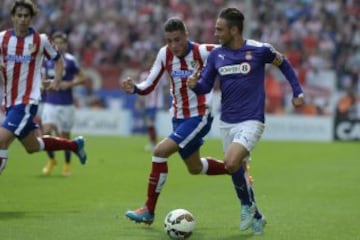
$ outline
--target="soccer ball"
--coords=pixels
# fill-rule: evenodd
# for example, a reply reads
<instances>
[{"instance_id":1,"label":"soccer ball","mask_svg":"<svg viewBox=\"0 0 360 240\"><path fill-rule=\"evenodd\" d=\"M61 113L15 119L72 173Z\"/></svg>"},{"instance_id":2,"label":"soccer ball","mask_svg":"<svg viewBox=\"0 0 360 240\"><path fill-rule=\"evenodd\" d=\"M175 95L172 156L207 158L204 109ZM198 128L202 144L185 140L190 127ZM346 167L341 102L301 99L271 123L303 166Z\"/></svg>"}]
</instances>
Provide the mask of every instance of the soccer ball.
<instances>
[{"instance_id":1,"label":"soccer ball","mask_svg":"<svg viewBox=\"0 0 360 240\"><path fill-rule=\"evenodd\" d=\"M190 237L195 227L196 222L192 214L188 210L182 209L177 209L170 211L166 216L164 222L164 229L166 233L170 238L175 239L186 239Z\"/></svg>"}]
</instances>

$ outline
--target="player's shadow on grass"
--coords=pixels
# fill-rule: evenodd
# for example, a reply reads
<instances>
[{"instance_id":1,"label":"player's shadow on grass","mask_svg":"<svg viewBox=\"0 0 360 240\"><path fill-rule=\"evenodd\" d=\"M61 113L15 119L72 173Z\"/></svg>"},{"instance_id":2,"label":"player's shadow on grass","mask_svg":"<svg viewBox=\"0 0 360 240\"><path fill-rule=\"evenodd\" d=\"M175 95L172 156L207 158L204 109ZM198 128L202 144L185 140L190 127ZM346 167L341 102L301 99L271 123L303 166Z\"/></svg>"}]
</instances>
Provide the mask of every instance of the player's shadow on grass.
<instances>
[{"instance_id":1,"label":"player's shadow on grass","mask_svg":"<svg viewBox=\"0 0 360 240\"><path fill-rule=\"evenodd\" d=\"M24 216L28 213L25 212L17 211L9 212L11 211L3 212L0 211L0 220L4 220L15 219L26 217Z\"/></svg>"},{"instance_id":2,"label":"player's shadow on grass","mask_svg":"<svg viewBox=\"0 0 360 240\"><path fill-rule=\"evenodd\" d=\"M9 211L1 212L0 210L0 221L3 220L17 219L24 218L45 218L51 215L58 214L55 212L35 212L17 211ZM66 213L76 214L80 212L81 211L69 211Z\"/></svg>"},{"instance_id":3,"label":"player's shadow on grass","mask_svg":"<svg viewBox=\"0 0 360 240\"><path fill-rule=\"evenodd\" d=\"M244 234L240 234L240 233L237 235L227 236L222 238L222 237L218 239L221 240L242 240L251 239L255 237L257 237L252 234L253 233Z\"/></svg>"}]
</instances>

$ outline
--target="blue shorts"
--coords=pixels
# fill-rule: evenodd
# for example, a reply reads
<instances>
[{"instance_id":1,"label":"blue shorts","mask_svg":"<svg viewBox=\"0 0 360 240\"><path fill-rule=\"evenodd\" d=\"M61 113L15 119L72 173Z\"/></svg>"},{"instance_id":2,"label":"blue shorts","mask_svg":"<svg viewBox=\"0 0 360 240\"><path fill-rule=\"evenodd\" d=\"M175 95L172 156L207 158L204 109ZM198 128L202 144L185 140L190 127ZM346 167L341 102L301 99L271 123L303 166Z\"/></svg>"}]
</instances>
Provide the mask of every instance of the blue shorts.
<instances>
[{"instance_id":1,"label":"blue shorts","mask_svg":"<svg viewBox=\"0 0 360 240\"><path fill-rule=\"evenodd\" d=\"M17 138L22 139L27 136L30 132L39 127L38 125L33 122L34 118L36 115L38 109L38 105L32 105L18 104L20 105L16 105L6 108L6 116L3 122L2 127L3 127L12 132Z\"/></svg>"},{"instance_id":2,"label":"blue shorts","mask_svg":"<svg viewBox=\"0 0 360 240\"><path fill-rule=\"evenodd\" d=\"M168 136L178 144L180 148L179 153L182 159L186 159L192 154L200 148L204 141L203 139L210 130L213 119L210 113L209 115L195 117L184 119L177 119L173 118L172 122L173 126L173 132Z\"/></svg>"}]
</instances>

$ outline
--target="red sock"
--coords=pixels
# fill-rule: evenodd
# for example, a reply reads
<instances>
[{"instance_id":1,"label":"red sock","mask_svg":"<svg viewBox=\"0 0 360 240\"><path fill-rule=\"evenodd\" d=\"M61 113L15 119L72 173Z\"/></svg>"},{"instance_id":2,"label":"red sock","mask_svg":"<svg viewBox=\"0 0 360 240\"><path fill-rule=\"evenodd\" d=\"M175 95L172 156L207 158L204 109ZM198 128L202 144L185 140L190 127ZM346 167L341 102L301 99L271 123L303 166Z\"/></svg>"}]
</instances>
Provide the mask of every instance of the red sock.
<instances>
[{"instance_id":1,"label":"red sock","mask_svg":"<svg viewBox=\"0 0 360 240\"><path fill-rule=\"evenodd\" d=\"M77 145L74 141L67 139L49 136L43 136L42 139L44 143L44 150L47 151L66 150L70 150L75 152L77 149Z\"/></svg>"},{"instance_id":2,"label":"red sock","mask_svg":"<svg viewBox=\"0 0 360 240\"><path fill-rule=\"evenodd\" d=\"M149 177L148 188L146 205L150 213L154 214L157 201L158 197L163 186L166 180L168 171L167 162L162 162L160 163L156 162L152 162L152 170Z\"/></svg>"},{"instance_id":3,"label":"red sock","mask_svg":"<svg viewBox=\"0 0 360 240\"><path fill-rule=\"evenodd\" d=\"M206 159L208 163L208 169L206 173L208 175L218 175L229 174L229 173L225 168L224 162L222 161L220 161L210 157L206 157Z\"/></svg>"}]
</instances>

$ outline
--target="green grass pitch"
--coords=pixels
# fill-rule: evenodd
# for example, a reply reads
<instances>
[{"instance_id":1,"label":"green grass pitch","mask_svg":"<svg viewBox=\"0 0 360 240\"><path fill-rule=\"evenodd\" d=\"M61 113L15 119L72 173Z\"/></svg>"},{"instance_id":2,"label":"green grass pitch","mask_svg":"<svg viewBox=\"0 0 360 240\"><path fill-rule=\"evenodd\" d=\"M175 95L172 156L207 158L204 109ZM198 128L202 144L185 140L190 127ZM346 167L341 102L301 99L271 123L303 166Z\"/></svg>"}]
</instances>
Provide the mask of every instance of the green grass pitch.
<instances>
[{"instance_id":1,"label":"green grass pitch","mask_svg":"<svg viewBox=\"0 0 360 240\"><path fill-rule=\"evenodd\" d=\"M9 151L10 158L6 169L0 177L0 240L157 240L168 239L163 230L163 220L168 211L177 208L186 208L194 214L197 224L192 239L201 240L269 239L274 240L360 240L360 142L343 143L293 142L275 142L261 141L255 149L252 156L251 172L255 180L254 185L257 202L268 221L264 236L252 236L250 230L242 232L238 231L240 207L229 176L192 176L188 174L183 163L176 154L169 159L169 176L159 200L154 224L149 227L131 222L124 217L124 211L138 207L144 203L148 176L151 163L151 154L143 150L146 143L146 136L128 137L116 137L88 136L86 144L89 159L87 164L83 167L74 156L71 177L62 177L60 173L63 161L63 152L57 152L58 165L50 177L41 176L41 170L47 159L45 153L27 154L18 142L14 142ZM201 151L203 156L222 157L221 142L217 139L208 139Z\"/></svg>"}]
</instances>

